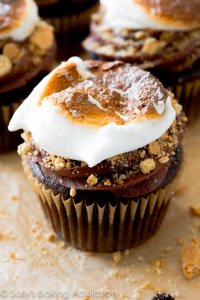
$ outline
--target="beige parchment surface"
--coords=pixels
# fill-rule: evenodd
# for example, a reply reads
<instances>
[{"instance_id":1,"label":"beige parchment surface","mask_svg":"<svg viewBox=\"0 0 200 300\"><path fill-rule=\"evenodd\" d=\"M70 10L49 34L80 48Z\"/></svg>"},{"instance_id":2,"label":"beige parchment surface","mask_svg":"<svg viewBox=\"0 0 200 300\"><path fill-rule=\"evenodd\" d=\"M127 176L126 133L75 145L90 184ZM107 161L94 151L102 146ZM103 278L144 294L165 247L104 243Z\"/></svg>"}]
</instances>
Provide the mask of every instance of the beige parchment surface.
<instances>
[{"instance_id":1,"label":"beige parchment surface","mask_svg":"<svg viewBox=\"0 0 200 300\"><path fill-rule=\"evenodd\" d=\"M200 217L193 217L188 208L192 205L200 205L200 121L188 129L185 141L185 159L181 181L160 231L149 241L141 246L121 254L95 254L85 253L69 247L65 247L61 241L52 240L52 232L45 220L36 198L23 172L18 154L14 153L0 156L0 299L111 299L132 299L136 300L151 299L156 291L172 293L177 299L192 300L200 300L200 275L192 280L185 279L182 273L180 259L181 243L187 243L195 237L200 240Z\"/></svg>"}]
</instances>

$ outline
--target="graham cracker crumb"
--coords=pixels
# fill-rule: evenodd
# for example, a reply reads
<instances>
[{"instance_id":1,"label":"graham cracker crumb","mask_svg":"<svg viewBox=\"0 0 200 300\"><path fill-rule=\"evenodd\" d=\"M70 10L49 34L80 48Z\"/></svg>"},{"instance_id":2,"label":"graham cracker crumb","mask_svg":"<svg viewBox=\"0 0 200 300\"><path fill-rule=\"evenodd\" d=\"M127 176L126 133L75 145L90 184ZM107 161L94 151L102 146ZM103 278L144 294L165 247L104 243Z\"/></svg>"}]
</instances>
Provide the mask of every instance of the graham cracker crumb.
<instances>
[{"instance_id":1,"label":"graham cracker crumb","mask_svg":"<svg viewBox=\"0 0 200 300\"><path fill-rule=\"evenodd\" d=\"M186 243L185 242L184 240L180 238L181 239L177 239L179 240L177 241L180 246L182 246Z\"/></svg>"},{"instance_id":2,"label":"graham cracker crumb","mask_svg":"<svg viewBox=\"0 0 200 300\"><path fill-rule=\"evenodd\" d=\"M112 185L110 180L108 178L105 182L104 180L104 185L107 186L111 186Z\"/></svg>"},{"instance_id":3,"label":"graham cracker crumb","mask_svg":"<svg viewBox=\"0 0 200 300\"><path fill-rule=\"evenodd\" d=\"M8 256L9 256L10 259L15 260L17 259L15 258L17 258L15 253L14 252L10 252Z\"/></svg>"},{"instance_id":4,"label":"graham cracker crumb","mask_svg":"<svg viewBox=\"0 0 200 300\"><path fill-rule=\"evenodd\" d=\"M142 171L143 174L148 174L153 170L155 169L155 161L153 159L149 158L147 159L143 160L145 161L140 162L139 166L141 171Z\"/></svg>"},{"instance_id":5,"label":"graham cracker crumb","mask_svg":"<svg viewBox=\"0 0 200 300\"><path fill-rule=\"evenodd\" d=\"M10 198L12 201L16 201L18 198L18 196L16 195L11 195Z\"/></svg>"},{"instance_id":6,"label":"graham cracker crumb","mask_svg":"<svg viewBox=\"0 0 200 300\"><path fill-rule=\"evenodd\" d=\"M75 197L76 195L76 189L75 188L71 188L70 191L70 195L71 197Z\"/></svg>"},{"instance_id":7,"label":"graham cracker crumb","mask_svg":"<svg viewBox=\"0 0 200 300\"><path fill-rule=\"evenodd\" d=\"M137 31L135 34L135 38L138 39L140 39L144 37L145 36L145 32L143 31Z\"/></svg>"},{"instance_id":8,"label":"graham cracker crumb","mask_svg":"<svg viewBox=\"0 0 200 300\"><path fill-rule=\"evenodd\" d=\"M51 232L52 233L48 233L44 235L45 240L49 242L51 242L55 241L55 234Z\"/></svg>"},{"instance_id":9,"label":"graham cracker crumb","mask_svg":"<svg viewBox=\"0 0 200 300\"><path fill-rule=\"evenodd\" d=\"M168 162L169 161L169 157L167 156L163 156L165 157L161 157L159 160L159 162L163 164Z\"/></svg>"},{"instance_id":10,"label":"graham cracker crumb","mask_svg":"<svg viewBox=\"0 0 200 300\"><path fill-rule=\"evenodd\" d=\"M157 259L153 259L150 261L151 265L152 265L156 267L160 268L164 267L165 263L164 259L160 259L156 260Z\"/></svg>"},{"instance_id":11,"label":"graham cracker crumb","mask_svg":"<svg viewBox=\"0 0 200 300\"><path fill-rule=\"evenodd\" d=\"M56 169L60 169L65 168L65 160L64 159L60 157L56 157L53 162Z\"/></svg>"},{"instance_id":12,"label":"graham cracker crumb","mask_svg":"<svg viewBox=\"0 0 200 300\"><path fill-rule=\"evenodd\" d=\"M145 157L146 153L145 149L144 151L143 149L140 153L140 157L143 158Z\"/></svg>"},{"instance_id":13,"label":"graham cracker crumb","mask_svg":"<svg viewBox=\"0 0 200 300\"><path fill-rule=\"evenodd\" d=\"M190 209L191 214L194 216L200 217L200 206L196 206L195 208L195 206L191 206Z\"/></svg>"},{"instance_id":14,"label":"graham cracker crumb","mask_svg":"<svg viewBox=\"0 0 200 300\"><path fill-rule=\"evenodd\" d=\"M122 257L121 253L119 252L114 252L113 255L113 259L116 264L117 264L121 261Z\"/></svg>"},{"instance_id":15,"label":"graham cracker crumb","mask_svg":"<svg viewBox=\"0 0 200 300\"><path fill-rule=\"evenodd\" d=\"M10 60L7 56L3 55L0 55L0 77L4 76L10 72L12 68L12 64Z\"/></svg>"},{"instance_id":16,"label":"graham cracker crumb","mask_svg":"<svg viewBox=\"0 0 200 300\"><path fill-rule=\"evenodd\" d=\"M170 246L166 247L165 247L164 251L167 253L171 252L173 248Z\"/></svg>"},{"instance_id":17,"label":"graham cracker crumb","mask_svg":"<svg viewBox=\"0 0 200 300\"><path fill-rule=\"evenodd\" d=\"M92 186L98 183L98 178L93 174L91 174L87 179L87 183Z\"/></svg>"},{"instance_id":18,"label":"graham cracker crumb","mask_svg":"<svg viewBox=\"0 0 200 300\"><path fill-rule=\"evenodd\" d=\"M144 262L145 261L144 258L145 257L139 256L138 259L138 261Z\"/></svg>"},{"instance_id":19,"label":"graham cracker crumb","mask_svg":"<svg viewBox=\"0 0 200 300\"><path fill-rule=\"evenodd\" d=\"M162 41L158 41L158 40L152 37L150 37L146 39L144 45L142 49L142 52L148 55L153 55L157 53L159 51L166 45L166 42Z\"/></svg>"},{"instance_id":20,"label":"graham cracker crumb","mask_svg":"<svg viewBox=\"0 0 200 300\"><path fill-rule=\"evenodd\" d=\"M24 143L18 146L18 150L17 151L19 155L21 155L25 154L25 155L30 151L31 147L29 143L24 142Z\"/></svg>"},{"instance_id":21,"label":"graham cracker crumb","mask_svg":"<svg viewBox=\"0 0 200 300\"><path fill-rule=\"evenodd\" d=\"M128 256L130 254L130 250L128 249L124 251L125 256Z\"/></svg>"},{"instance_id":22,"label":"graham cracker crumb","mask_svg":"<svg viewBox=\"0 0 200 300\"><path fill-rule=\"evenodd\" d=\"M198 245L196 243L192 242L191 243L183 247L181 251L181 257L183 274L186 278L191 279L199 275L200 275L200 249Z\"/></svg>"},{"instance_id":23,"label":"graham cracker crumb","mask_svg":"<svg viewBox=\"0 0 200 300\"><path fill-rule=\"evenodd\" d=\"M36 29L32 35L30 39L30 40L32 44L40 49L45 51L49 49L53 43L53 30L52 26L49 25L45 22L40 22L39 26Z\"/></svg>"},{"instance_id":24,"label":"graham cracker crumb","mask_svg":"<svg viewBox=\"0 0 200 300\"><path fill-rule=\"evenodd\" d=\"M4 55L10 59L10 61L14 62L21 56L21 52L22 52L18 46L14 43L8 43L4 46L3 51L3 55Z\"/></svg>"},{"instance_id":25,"label":"graham cracker crumb","mask_svg":"<svg viewBox=\"0 0 200 300\"><path fill-rule=\"evenodd\" d=\"M159 143L156 141L153 142L148 145L148 151L150 155L160 155L161 151L161 149Z\"/></svg>"}]
</instances>

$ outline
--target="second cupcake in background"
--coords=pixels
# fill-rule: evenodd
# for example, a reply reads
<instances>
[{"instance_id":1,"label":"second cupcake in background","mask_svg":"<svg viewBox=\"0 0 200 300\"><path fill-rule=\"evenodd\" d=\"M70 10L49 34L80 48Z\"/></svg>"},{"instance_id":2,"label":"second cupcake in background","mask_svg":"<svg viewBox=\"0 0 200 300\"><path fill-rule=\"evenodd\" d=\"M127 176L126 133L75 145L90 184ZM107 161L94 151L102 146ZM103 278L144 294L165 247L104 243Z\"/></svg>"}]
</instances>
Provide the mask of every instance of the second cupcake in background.
<instances>
[{"instance_id":1,"label":"second cupcake in background","mask_svg":"<svg viewBox=\"0 0 200 300\"><path fill-rule=\"evenodd\" d=\"M113 0L101 0L101 6L98 12L92 18L90 35L83 43L84 47L90 54L93 57L104 60L114 60L118 59L127 62L132 63L149 70L160 79L163 84L173 92L183 105L186 112L190 117L191 121L200 113L200 22L199 14L200 4L198 0L187 1L179 0L175 1L155 0L125 0L121 1Z\"/></svg>"},{"instance_id":2,"label":"second cupcake in background","mask_svg":"<svg viewBox=\"0 0 200 300\"><path fill-rule=\"evenodd\" d=\"M56 46L52 27L39 18L37 6L33 0L18 0L14 1L4 1L0 3L0 95L1 99L0 104L0 152L3 152L16 149L16 147L19 135L15 134L10 134L7 129L8 124L11 117L16 108L18 107L24 98L26 98L36 84L52 69L56 52Z\"/></svg>"},{"instance_id":3,"label":"second cupcake in background","mask_svg":"<svg viewBox=\"0 0 200 300\"><path fill-rule=\"evenodd\" d=\"M91 14L97 10L97 6L98 0L36 0L37 4L39 5L40 11L41 16L43 17L50 23L54 26L56 35L59 36L67 37L67 35L72 34L76 32L80 32L88 28L90 20Z\"/></svg>"},{"instance_id":4,"label":"second cupcake in background","mask_svg":"<svg viewBox=\"0 0 200 300\"><path fill-rule=\"evenodd\" d=\"M144 242L158 230L166 211L170 199L176 188L176 177L182 162L182 148L181 143L185 127L186 120L181 107L174 98L172 94L166 90L158 80L148 72L128 64L119 61L113 62L83 61L79 58L73 57L58 67L51 73L43 79L17 111L10 122L9 129L13 131L23 129L24 142L19 148L25 171L31 181L40 201L44 211L58 237L75 247L88 251L106 252L124 250Z\"/></svg>"}]
</instances>

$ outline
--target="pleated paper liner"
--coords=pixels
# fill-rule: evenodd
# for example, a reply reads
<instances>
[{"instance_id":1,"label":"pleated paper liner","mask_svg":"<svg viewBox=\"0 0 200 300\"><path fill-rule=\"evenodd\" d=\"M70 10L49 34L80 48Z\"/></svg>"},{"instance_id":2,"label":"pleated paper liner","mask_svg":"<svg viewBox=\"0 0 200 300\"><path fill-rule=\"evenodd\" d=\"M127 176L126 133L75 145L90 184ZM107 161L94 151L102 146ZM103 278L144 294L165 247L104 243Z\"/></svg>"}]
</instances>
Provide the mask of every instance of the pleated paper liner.
<instances>
[{"instance_id":1,"label":"pleated paper liner","mask_svg":"<svg viewBox=\"0 0 200 300\"><path fill-rule=\"evenodd\" d=\"M89 26L90 20L91 15L96 11L99 5L97 4L96 4L86 9L85 10L72 15L64 16L57 17L45 18L47 22L54 26L55 30L55 33L59 38L60 36L65 37L71 33L77 31L86 29Z\"/></svg>"},{"instance_id":2,"label":"pleated paper liner","mask_svg":"<svg viewBox=\"0 0 200 300\"><path fill-rule=\"evenodd\" d=\"M175 96L183 106L183 108L185 112L189 119L190 124L191 123L198 119L200 116L200 79L197 78L190 81L181 83L180 84L176 83L174 85L166 86L168 89L172 91L175 95Z\"/></svg>"},{"instance_id":3,"label":"pleated paper liner","mask_svg":"<svg viewBox=\"0 0 200 300\"><path fill-rule=\"evenodd\" d=\"M31 182L40 202L45 215L52 227L58 237L70 245L85 251L98 252L105 252L122 251L131 248L140 244L152 237L159 228L163 219L171 197L175 189L175 180L163 188L154 193L149 194L144 197L139 197L127 200L125 205L122 201L116 201L116 205L112 206L109 202L101 207L95 200L89 206L85 200L77 203L75 198L64 199L62 194L55 195L52 189L48 188L35 177L28 167L25 157L23 159L23 164L25 172Z\"/></svg>"},{"instance_id":4,"label":"pleated paper liner","mask_svg":"<svg viewBox=\"0 0 200 300\"><path fill-rule=\"evenodd\" d=\"M16 150L21 141L20 133L18 132L9 132L8 130L8 126L11 118L16 110L21 104L23 100L22 101L14 102L8 104L0 105L0 153L4 153L10 151Z\"/></svg>"}]
</instances>

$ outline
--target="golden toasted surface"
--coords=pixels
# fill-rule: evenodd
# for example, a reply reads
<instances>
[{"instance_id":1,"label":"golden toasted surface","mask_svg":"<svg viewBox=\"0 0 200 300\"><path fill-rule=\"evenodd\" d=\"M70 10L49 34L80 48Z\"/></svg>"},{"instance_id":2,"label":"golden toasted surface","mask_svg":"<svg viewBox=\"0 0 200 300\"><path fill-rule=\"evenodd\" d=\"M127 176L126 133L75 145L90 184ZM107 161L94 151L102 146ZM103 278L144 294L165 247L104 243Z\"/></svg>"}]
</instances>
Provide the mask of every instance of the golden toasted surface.
<instances>
[{"instance_id":1,"label":"golden toasted surface","mask_svg":"<svg viewBox=\"0 0 200 300\"><path fill-rule=\"evenodd\" d=\"M18 27L22 21L25 17L27 12L26 13L27 1L25 0L1 0L0 5L0 34L5 34L10 31Z\"/></svg>"},{"instance_id":2,"label":"golden toasted surface","mask_svg":"<svg viewBox=\"0 0 200 300\"><path fill-rule=\"evenodd\" d=\"M145 118L160 118L162 113L158 112L157 106L165 104L167 97L166 91L160 82L149 73L131 65L120 62L107 62L85 61L85 65L87 69L87 77L77 71L77 67L75 63L69 63L65 64L56 71L48 83L42 96L40 101L50 101L55 105L59 107L60 112L77 122L100 126L113 122L117 124L127 124L137 119Z\"/></svg>"},{"instance_id":3,"label":"golden toasted surface","mask_svg":"<svg viewBox=\"0 0 200 300\"><path fill-rule=\"evenodd\" d=\"M163 21L167 24L171 25L176 24L177 26L189 28L195 28L200 27L200 19L199 15L200 9L200 1L198 0L175 0L171 1L167 0L136 0L136 2L142 6L145 10L158 20L160 19L163 23Z\"/></svg>"}]
</instances>

